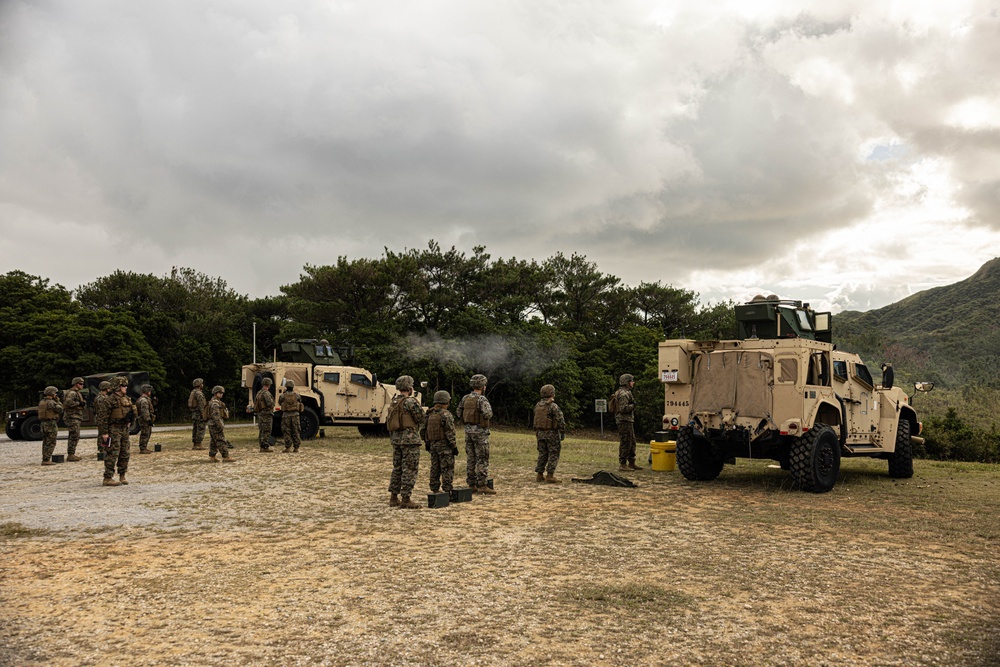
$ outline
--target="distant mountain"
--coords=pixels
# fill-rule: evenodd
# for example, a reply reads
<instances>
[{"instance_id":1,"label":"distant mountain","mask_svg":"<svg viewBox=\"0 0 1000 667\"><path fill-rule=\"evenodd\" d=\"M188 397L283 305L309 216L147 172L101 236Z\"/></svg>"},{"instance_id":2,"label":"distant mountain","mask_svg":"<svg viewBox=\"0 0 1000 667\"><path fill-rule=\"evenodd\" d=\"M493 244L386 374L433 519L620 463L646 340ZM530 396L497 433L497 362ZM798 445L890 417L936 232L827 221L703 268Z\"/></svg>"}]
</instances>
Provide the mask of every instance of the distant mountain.
<instances>
[{"instance_id":1,"label":"distant mountain","mask_svg":"<svg viewBox=\"0 0 1000 667\"><path fill-rule=\"evenodd\" d=\"M1000 387L1000 257L985 263L972 277L957 283L923 291L880 309L864 312L846 311L834 317L834 340L840 348L860 353L870 367L876 367L883 361L891 362L899 375L939 382L952 387L969 384Z\"/></svg>"}]
</instances>

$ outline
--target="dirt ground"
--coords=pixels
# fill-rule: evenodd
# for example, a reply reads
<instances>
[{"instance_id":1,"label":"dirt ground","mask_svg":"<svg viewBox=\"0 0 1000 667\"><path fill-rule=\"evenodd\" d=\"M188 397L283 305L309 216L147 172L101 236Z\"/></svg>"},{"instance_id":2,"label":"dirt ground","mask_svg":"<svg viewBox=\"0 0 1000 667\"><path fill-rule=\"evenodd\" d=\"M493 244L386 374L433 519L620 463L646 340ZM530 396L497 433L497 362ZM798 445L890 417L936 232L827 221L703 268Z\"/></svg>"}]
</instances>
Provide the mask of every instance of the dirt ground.
<instances>
[{"instance_id":1,"label":"dirt ground","mask_svg":"<svg viewBox=\"0 0 1000 667\"><path fill-rule=\"evenodd\" d=\"M352 431L336 431L293 454L257 454L248 429L232 429L238 462L212 465L177 433L160 436L165 452L133 458L129 487L100 488L100 465L91 453L82 463L40 468L32 444L11 444L0 452L0 664L5 665L843 665L1000 665L1000 468L919 462L914 480L890 480L881 461L850 460L835 491L817 496L792 489L786 473L758 460L727 468L715 483L689 483L676 472L640 471L631 475L639 489L535 483L531 434L494 433L493 472L499 494L440 509L389 509L386 488L391 466L388 442L361 439ZM569 438L559 472L563 479L616 468L616 442ZM416 497L424 499L429 459L423 452ZM459 457L457 481L464 479L464 456Z\"/></svg>"}]
</instances>

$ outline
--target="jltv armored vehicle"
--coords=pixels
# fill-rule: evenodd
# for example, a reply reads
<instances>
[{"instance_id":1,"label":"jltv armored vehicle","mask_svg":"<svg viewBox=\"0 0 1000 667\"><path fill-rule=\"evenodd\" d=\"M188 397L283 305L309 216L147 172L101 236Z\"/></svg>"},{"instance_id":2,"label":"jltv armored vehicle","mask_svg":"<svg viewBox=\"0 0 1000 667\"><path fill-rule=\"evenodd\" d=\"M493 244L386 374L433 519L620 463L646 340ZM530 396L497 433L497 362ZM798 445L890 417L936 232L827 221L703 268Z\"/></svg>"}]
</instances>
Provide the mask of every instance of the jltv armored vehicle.
<instances>
[{"instance_id":1,"label":"jltv armored vehicle","mask_svg":"<svg viewBox=\"0 0 1000 667\"><path fill-rule=\"evenodd\" d=\"M127 394L135 402L141 394L141 385L149 383L149 372L140 372L125 372L103 373L85 376L81 393L85 401L81 426L88 427L96 425L93 409L93 400L98 395L100 382L115 377L123 376L128 378ZM38 406L32 406L10 411L6 415L5 433L12 440L42 440L41 422L38 417ZM132 425L131 434L139 433L140 427L137 421ZM58 426L66 427L61 418ZM63 394L61 390L57 396L62 399Z\"/></svg>"},{"instance_id":2,"label":"jltv armored vehicle","mask_svg":"<svg viewBox=\"0 0 1000 667\"><path fill-rule=\"evenodd\" d=\"M245 365L242 369L242 386L248 389L248 409L253 403L253 399L263 386L262 381L266 376L272 380L271 391L276 394L282 390L286 380L293 380L295 392L300 394L304 409L300 414L301 438L306 439L314 437L322 426L355 426L364 436L387 436L386 419L391 401L398 392L394 385L383 385L373 373L363 368L344 365L341 356L349 352L349 348L334 349L326 340L300 339L283 343L274 361ZM274 419L272 434L275 438L280 436L280 419ZM420 401L421 393L414 396Z\"/></svg>"},{"instance_id":3,"label":"jltv armored vehicle","mask_svg":"<svg viewBox=\"0 0 1000 667\"><path fill-rule=\"evenodd\" d=\"M686 479L708 481L718 477L726 463L735 463L735 457L772 458L788 471L803 490L823 493L833 488L839 475L841 457L873 457L887 460L890 477L908 478L913 475L912 443L920 440L921 425L906 393L892 384L891 366L878 384L858 355L837 350L832 343L832 314L815 311L802 302L759 296L747 304L736 306L738 337L734 340L666 340L659 345L659 370L666 390L663 426L676 440L677 466ZM931 383L918 383L916 388L924 392L933 388Z\"/></svg>"}]
</instances>

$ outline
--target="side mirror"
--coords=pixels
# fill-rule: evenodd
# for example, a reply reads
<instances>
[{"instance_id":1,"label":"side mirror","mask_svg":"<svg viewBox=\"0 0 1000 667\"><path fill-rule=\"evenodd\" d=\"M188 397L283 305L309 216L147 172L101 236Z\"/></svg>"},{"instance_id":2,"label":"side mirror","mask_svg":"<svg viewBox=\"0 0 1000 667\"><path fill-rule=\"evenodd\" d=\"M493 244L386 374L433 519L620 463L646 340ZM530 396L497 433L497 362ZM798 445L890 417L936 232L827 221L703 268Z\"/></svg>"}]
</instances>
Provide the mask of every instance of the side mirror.
<instances>
[{"instance_id":1,"label":"side mirror","mask_svg":"<svg viewBox=\"0 0 1000 667\"><path fill-rule=\"evenodd\" d=\"M428 385L428 381L422 381L421 380L420 385L423 389L426 389Z\"/></svg>"},{"instance_id":2,"label":"side mirror","mask_svg":"<svg viewBox=\"0 0 1000 667\"><path fill-rule=\"evenodd\" d=\"M935 386L933 382L916 382L914 386L916 391L921 392L928 392L933 390Z\"/></svg>"}]
</instances>

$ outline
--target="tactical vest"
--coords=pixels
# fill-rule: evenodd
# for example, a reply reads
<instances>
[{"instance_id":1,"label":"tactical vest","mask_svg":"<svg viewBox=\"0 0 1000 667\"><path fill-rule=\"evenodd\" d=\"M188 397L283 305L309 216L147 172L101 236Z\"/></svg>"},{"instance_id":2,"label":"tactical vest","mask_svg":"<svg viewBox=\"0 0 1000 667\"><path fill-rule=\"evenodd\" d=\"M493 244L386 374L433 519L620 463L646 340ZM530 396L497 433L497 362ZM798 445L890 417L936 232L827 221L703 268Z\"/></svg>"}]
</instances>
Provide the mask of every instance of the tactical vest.
<instances>
[{"instance_id":1,"label":"tactical vest","mask_svg":"<svg viewBox=\"0 0 1000 667\"><path fill-rule=\"evenodd\" d=\"M431 442L442 441L446 439L444 431L444 416L442 411L433 411L428 414L427 421L426 432L427 440Z\"/></svg>"},{"instance_id":2,"label":"tactical vest","mask_svg":"<svg viewBox=\"0 0 1000 667\"><path fill-rule=\"evenodd\" d=\"M196 398L196 394L201 394L200 390L196 389L189 394L188 405L189 409L196 409L198 406L198 402Z\"/></svg>"},{"instance_id":3,"label":"tactical vest","mask_svg":"<svg viewBox=\"0 0 1000 667\"><path fill-rule=\"evenodd\" d=\"M408 411L403 408L403 404L406 398L397 401L391 406L387 419L387 427L390 432L395 432L403 430L407 428L416 428L417 425L413 417Z\"/></svg>"},{"instance_id":4,"label":"tactical vest","mask_svg":"<svg viewBox=\"0 0 1000 667\"><path fill-rule=\"evenodd\" d=\"M155 418L155 412L153 404L151 399L146 396L141 396L136 404L137 409L139 409L141 404L145 404L151 421Z\"/></svg>"},{"instance_id":5,"label":"tactical vest","mask_svg":"<svg viewBox=\"0 0 1000 667\"><path fill-rule=\"evenodd\" d=\"M111 405L110 418L113 420L125 421L132 407L131 399L127 396L120 396L116 395L111 397L112 401Z\"/></svg>"},{"instance_id":6,"label":"tactical vest","mask_svg":"<svg viewBox=\"0 0 1000 667\"><path fill-rule=\"evenodd\" d=\"M84 402L81 395L74 389L70 389L65 392L63 401L66 417L82 417Z\"/></svg>"},{"instance_id":7,"label":"tactical vest","mask_svg":"<svg viewBox=\"0 0 1000 667\"><path fill-rule=\"evenodd\" d=\"M229 419L228 407L223 403L213 398L206 407L204 417L207 422L211 417L211 408L213 403L219 406L220 416L223 419Z\"/></svg>"},{"instance_id":8,"label":"tactical vest","mask_svg":"<svg viewBox=\"0 0 1000 667\"><path fill-rule=\"evenodd\" d=\"M533 427L537 430L554 430L558 429L558 424L554 416L550 415L550 409L551 403L541 402L535 405Z\"/></svg>"},{"instance_id":9,"label":"tactical vest","mask_svg":"<svg viewBox=\"0 0 1000 667\"><path fill-rule=\"evenodd\" d=\"M484 417L480 411L478 397L480 395L474 392L465 397L463 404L463 413L462 417L465 424L472 424L477 425L483 428L488 428L490 420Z\"/></svg>"},{"instance_id":10,"label":"tactical vest","mask_svg":"<svg viewBox=\"0 0 1000 667\"><path fill-rule=\"evenodd\" d=\"M264 397L266 395L270 395L269 390L263 389L258 392L255 402L254 408L255 412L263 412L268 409L268 405Z\"/></svg>"},{"instance_id":11,"label":"tactical vest","mask_svg":"<svg viewBox=\"0 0 1000 667\"><path fill-rule=\"evenodd\" d=\"M300 404L297 395L293 392L284 392L279 400L279 404L283 412L291 414L292 413L298 413L300 410Z\"/></svg>"},{"instance_id":12,"label":"tactical vest","mask_svg":"<svg viewBox=\"0 0 1000 667\"><path fill-rule=\"evenodd\" d=\"M55 403L52 399L43 398L38 407L38 418L41 420L45 420L58 419L59 415L58 411L54 407Z\"/></svg>"}]
</instances>

